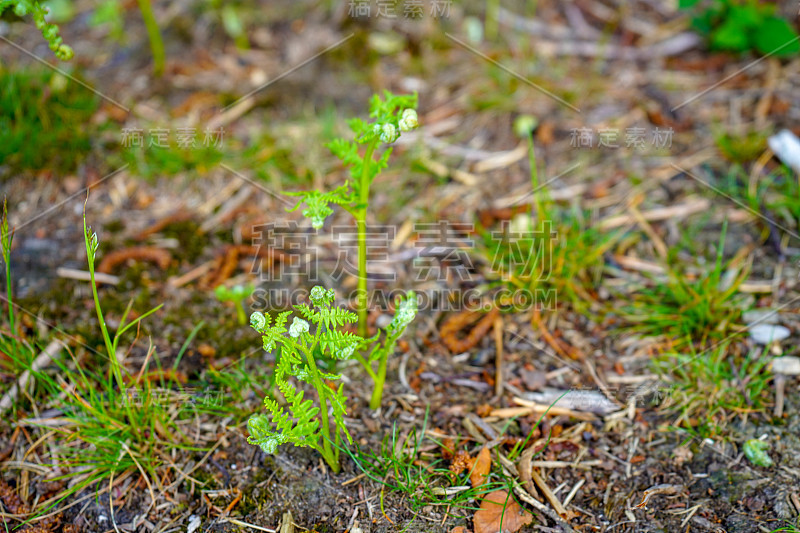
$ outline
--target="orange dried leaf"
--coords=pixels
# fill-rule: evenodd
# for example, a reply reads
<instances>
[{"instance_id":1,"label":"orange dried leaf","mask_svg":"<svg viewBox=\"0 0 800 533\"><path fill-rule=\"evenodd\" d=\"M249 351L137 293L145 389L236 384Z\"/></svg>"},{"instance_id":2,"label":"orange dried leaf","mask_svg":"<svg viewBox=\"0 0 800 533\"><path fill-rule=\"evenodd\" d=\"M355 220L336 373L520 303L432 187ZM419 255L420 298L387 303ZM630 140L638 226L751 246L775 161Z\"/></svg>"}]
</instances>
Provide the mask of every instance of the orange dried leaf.
<instances>
[{"instance_id":1,"label":"orange dried leaf","mask_svg":"<svg viewBox=\"0 0 800 533\"><path fill-rule=\"evenodd\" d=\"M475 533L515 533L523 526L532 523L533 515L527 511L523 510L515 500L504 490L499 490L488 494L481 504L480 508L475 514L473 518L474 529Z\"/></svg>"},{"instance_id":2,"label":"orange dried leaf","mask_svg":"<svg viewBox=\"0 0 800 533\"><path fill-rule=\"evenodd\" d=\"M491 459L491 455L488 448L483 447L476 458L473 465L470 475L470 480L473 487L474 488L481 486L487 481L491 467L492 462Z\"/></svg>"}]
</instances>

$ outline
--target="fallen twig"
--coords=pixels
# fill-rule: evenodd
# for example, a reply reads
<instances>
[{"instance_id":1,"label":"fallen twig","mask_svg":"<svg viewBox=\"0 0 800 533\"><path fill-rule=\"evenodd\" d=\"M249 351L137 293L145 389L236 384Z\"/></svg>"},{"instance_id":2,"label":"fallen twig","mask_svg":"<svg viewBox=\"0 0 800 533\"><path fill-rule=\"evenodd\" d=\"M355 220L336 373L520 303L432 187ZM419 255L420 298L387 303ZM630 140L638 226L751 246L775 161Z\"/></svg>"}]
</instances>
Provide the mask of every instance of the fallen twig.
<instances>
[{"instance_id":1,"label":"fallen twig","mask_svg":"<svg viewBox=\"0 0 800 533\"><path fill-rule=\"evenodd\" d=\"M84 281L91 281L90 273L87 271L69 268L59 267L56 271L56 275L63 278ZM97 272L95 275L95 282L110 285L118 285L120 280L119 277L113 275Z\"/></svg>"},{"instance_id":2,"label":"fallen twig","mask_svg":"<svg viewBox=\"0 0 800 533\"><path fill-rule=\"evenodd\" d=\"M474 347L485 335L496 319L499 315L499 310L494 307L484 315L472 329L465 338L459 339L457 335L464 327L474 322L476 318L481 314L477 311L464 311L449 317L444 323L440 329L440 335L445 345L454 353L462 353Z\"/></svg>"},{"instance_id":3,"label":"fallen twig","mask_svg":"<svg viewBox=\"0 0 800 533\"><path fill-rule=\"evenodd\" d=\"M164 249L152 247L131 247L111 252L105 255L97 268L97 272L108 274L118 265L130 259L150 261L155 263L163 270L168 268L172 258L171 254Z\"/></svg>"}]
</instances>

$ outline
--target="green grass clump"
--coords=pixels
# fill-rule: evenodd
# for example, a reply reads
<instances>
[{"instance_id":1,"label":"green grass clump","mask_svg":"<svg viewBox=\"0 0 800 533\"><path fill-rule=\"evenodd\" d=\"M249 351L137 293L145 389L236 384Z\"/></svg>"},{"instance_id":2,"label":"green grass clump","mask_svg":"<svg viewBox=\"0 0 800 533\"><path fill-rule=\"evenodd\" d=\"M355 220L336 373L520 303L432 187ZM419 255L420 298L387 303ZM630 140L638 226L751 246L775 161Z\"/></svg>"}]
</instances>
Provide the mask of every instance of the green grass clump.
<instances>
[{"instance_id":1,"label":"green grass clump","mask_svg":"<svg viewBox=\"0 0 800 533\"><path fill-rule=\"evenodd\" d=\"M71 479L67 489L47 502L49 508L73 494L97 484L128 472L139 471L151 492L157 468L164 465L165 449L199 449L191 445L191 439L181 431L180 422L194 417L204 406L196 404L177 379L177 367L188 345L197 333L199 326L188 336L171 369L163 369L152 345L146 352L144 365L133 375L124 367L120 342L125 334L136 330L143 319L158 310L160 306L128 322L131 305L123 313L115 332L109 332L94 279L95 254L98 247L97 236L83 224L93 298L106 353L83 346L100 357L94 359L90 354L78 355L64 345L69 357L57 355L44 369L34 366L35 347L21 339L15 331L16 320L10 281L11 271L9 266L11 235L5 214L0 229L2 233L2 256L6 266L8 317L11 334L0 329L0 345L9 360L3 364L15 372L30 371L29 390L20 391L13 408L20 412L33 412L33 417L18 421L23 425L54 432L58 436L52 459L52 469L67 469L59 479ZM55 417L38 418L38 413L51 409ZM104 362L93 371L94 363L87 364L87 360Z\"/></svg>"},{"instance_id":2,"label":"green grass clump","mask_svg":"<svg viewBox=\"0 0 800 533\"><path fill-rule=\"evenodd\" d=\"M121 153L123 162L129 165L132 171L138 175L147 179L153 179L166 175L170 176L187 172L199 175L204 175L218 166L223 159L224 153L220 148L204 141L202 132L194 136L191 143L187 141L185 145L180 146L172 132L167 144L163 145L151 144L146 131L143 135L143 146L124 146Z\"/></svg>"},{"instance_id":3,"label":"green grass clump","mask_svg":"<svg viewBox=\"0 0 800 533\"><path fill-rule=\"evenodd\" d=\"M658 356L654 363L655 369L670 386L664 409L677 415L672 425L700 438L715 437L725 433L729 421L735 416L763 412L769 405L771 375L765 368L772 358L760 351L741 352L733 342L722 342L708 350L698 353L691 349L686 353L666 353Z\"/></svg>"},{"instance_id":4,"label":"green grass clump","mask_svg":"<svg viewBox=\"0 0 800 533\"><path fill-rule=\"evenodd\" d=\"M741 135L736 135L726 131L715 136L715 143L723 156L727 159L736 163L743 164L757 159L767 148L767 140L769 136L769 131L751 131Z\"/></svg>"},{"instance_id":5,"label":"green grass clump","mask_svg":"<svg viewBox=\"0 0 800 533\"><path fill-rule=\"evenodd\" d=\"M10 176L20 172L48 170L57 173L74 171L91 149L91 129L86 127L98 107L97 97L89 91L70 81L61 74L49 71L13 71L0 69L0 162L9 169L3 175Z\"/></svg>"},{"instance_id":6,"label":"green grass clump","mask_svg":"<svg viewBox=\"0 0 800 533\"><path fill-rule=\"evenodd\" d=\"M786 521L784 526L773 530L769 533L787 532L785 533L800 533L800 517L798 517L793 524L788 521Z\"/></svg>"},{"instance_id":7,"label":"green grass clump","mask_svg":"<svg viewBox=\"0 0 800 533\"><path fill-rule=\"evenodd\" d=\"M688 345L705 346L710 342L723 340L733 332L741 329L739 322L742 312L746 310L746 302L738 294L739 288L748 276L748 268L744 266L735 267L730 263L723 265L722 254L725 233L724 228L713 269L693 279L668 264L666 278L655 281L653 286L642 289L635 294L632 303L623 308L622 314L628 323L628 329L644 336L665 337L671 342L674 348L680 348ZM726 275L729 271L734 276Z\"/></svg>"},{"instance_id":8,"label":"green grass clump","mask_svg":"<svg viewBox=\"0 0 800 533\"><path fill-rule=\"evenodd\" d=\"M800 228L800 181L787 167L779 167L768 174L755 176L751 178L748 172L740 165L733 165L720 180L718 188L732 200L755 213L759 213L791 229ZM760 222L763 229L762 234L765 240L769 229L762 219Z\"/></svg>"},{"instance_id":9,"label":"green grass clump","mask_svg":"<svg viewBox=\"0 0 800 533\"><path fill-rule=\"evenodd\" d=\"M482 253L492 265L491 271L496 280L493 285L502 287L500 304L518 307L527 303L552 311L559 303L568 303L576 309L584 310L597 300L595 290L600 280L604 264L604 254L613 247L617 238L617 233L604 233L589 226L586 220L587 213L576 209L564 210L551 203L544 204L543 216L535 218L526 213L517 216L509 226L508 238L500 238L497 233L484 231Z\"/></svg>"},{"instance_id":10,"label":"green grass clump","mask_svg":"<svg viewBox=\"0 0 800 533\"><path fill-rule=\"evenodd\" d=\"M586 310L597 301L596 292L605 263L604 256L618 241L621 232L608 232L592 227L589 221L591 213L576 206L565 210L552 200L544 187L540 186L533 144L532 131L523 132L528 137L532 193L532 213L521 213L515 216L502 233L483 229L480 252L491 266L491 276L495 278L493 285L501 288L498 299L501 305L512 305L516 308L534 306L551 311L560 302L569 302L576 310Z\"/></svg>"},{"instance_id":11,"label":"green grass clump","mask_svg":"<svg viewBox=\"0 0 800 533\"><path fill-rule=\"evenodd\" d=\"M411 510L417 512L428 506L476 511L480 508L475 504L483 495L499 489L511 490L513 480L493 474L487 482L477 487L471 487L469 476L472 472L466 471L456 477L449 467L449 462L439 454L422 453L423 441L429 440L431 445L442 446L439 442L425 436L427 417L420 432L414 427L406 436L399 436L395 425L391 434L384 437L377 452L366 450L356 445L353 450L346 450L355 464L370 480L380 483L385 488L381 492L381 510L384 510L384 494L386 490L400 494L406 499Z\"/></svg>"},{"instance_id":12,"label":"green grass clump","mask_svg":"<svg viewBox=\"0 0 800 533\"><path fill-rule=\"evenodd\" d=\"M16 376L31 366L36 356L35 347L17 333L13 297L10 260L10 252L13 239L13 233L9 228L6 203L4 200L2 218L0 222L0 251L5 269L6 294L3 300L7 307L7 313L8 319L7 330L0 330L0 372L12 376Z\"/></svg>"}]
</instances>

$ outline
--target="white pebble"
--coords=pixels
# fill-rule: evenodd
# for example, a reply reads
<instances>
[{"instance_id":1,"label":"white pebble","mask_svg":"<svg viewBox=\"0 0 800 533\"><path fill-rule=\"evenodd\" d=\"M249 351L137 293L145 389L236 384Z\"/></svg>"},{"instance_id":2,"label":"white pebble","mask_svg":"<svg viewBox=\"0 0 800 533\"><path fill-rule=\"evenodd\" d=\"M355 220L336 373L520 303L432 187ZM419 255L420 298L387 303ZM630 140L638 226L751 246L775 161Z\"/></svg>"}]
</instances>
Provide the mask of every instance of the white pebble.
<instances>
[{"instance_id":1,"label":"white pebble","mask_svg":"<svg viewBox=\"0 0 800 533\"><path fill-rule=\"evenodd\" d=\"M784 326L771 324L757 324L749 327L750 336L756 344L767 345L772 343L772 342L784 340L790 336L790 330Z\"/></svg>"}]
</instances>

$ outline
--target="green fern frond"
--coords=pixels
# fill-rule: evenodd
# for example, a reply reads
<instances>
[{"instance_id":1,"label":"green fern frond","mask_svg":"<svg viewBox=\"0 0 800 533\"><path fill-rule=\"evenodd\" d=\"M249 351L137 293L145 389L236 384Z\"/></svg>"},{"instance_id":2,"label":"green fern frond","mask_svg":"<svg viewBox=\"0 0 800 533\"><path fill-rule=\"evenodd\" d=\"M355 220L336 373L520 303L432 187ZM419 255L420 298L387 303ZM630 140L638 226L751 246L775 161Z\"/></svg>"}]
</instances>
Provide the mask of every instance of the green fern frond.
<instances>
[{"instance_id":1,"label":"green fern frond","mask_svg":"<svg viewBox=\"0 0 800 533\"><path fill-rule=\"evenodd\" d=\"M328 327L332 325L338 326L342 326L349 323L353 323L357 322L358 318L356 314L346 309L337 307L333 307L331 308L323 309L321 312L324 324Z\"/></svg>"},{"instance_id":2,"label":"green fern frond","mask_svg":"<svg viewBox=\"0 0 800 533\"><path fill-rule=\"evenodd\" d=\"M307 208L302 211L303 216L312 220L312 227L319 229L324 225L324 220L334 212L329 204L346 205L352 203L353 199L351 190L347 182L345 184L331 191L326 192L314 191L309 191L291 192L286 194L293 196L300 196L301 198L294 207L286 209L289 211L296 211L304 202Z\"/></svg>"},{"instance_id":3,"label":"green fern frond","mask_svg":"<svg viewBox=\"0 0 800 533\"><path fill-rule=\"evenodd\" d=\"M307 304L302 303L295 306L295 311L296 311L307 320L315 324L320 324L322 321L322 316L320 312L312 310Z\"/></svg>"},{"instance_id":4,"label":"green fern frond","mask_svg":"<svg viewBox=\"0 0 800 533\"><path fill-rule=\"evenodd\" d=\"M350 358L354 352L362 343L362 338L357 335L347 332L342 332L328 329L321 334L321 347L323 355L326 351L336 358L342 360L346 360Z\"/></svg>"},{"instance_id":5,"label":"green fern frond","mask_svg":"<svg viewBox=\"0 0 800 533\"><path fill-rule=\"evenodd\" d=\"M331 390L328 396L331 403L332 408L331 410L337 426L342 428L343 432L349 443L352 443L352 439L346 427L346 424L343 417L346 413L345 407L346 405L346 398L343 393L343 384L335 391Z\"/></svg>"},{"instance_id":6,"label":"green fern frond","mask_svg":"<svg viewBox=\"0 0 800 533\"><path fill-rule=\"evenodd\" d=\"M346 403L342 383L335 392L325 382L341 380L341 375L320 371L314 359L315 355L330 353L335 359L349 359L362 343L361 337L335 329L345 323L357 320L356 315L344 309L333 306L336 293L318 286L312 289L309 298L314 307L301 303L294 308L302 318L295 316L290 328L285 327L291 312L284 312L277 315L273 324L269 315L258 312L251 314L251 326L262 335L265 349L270 350L281 346L274 373L274 380L287 405L282 407L273 399L265 397L264 404L269 415L254 415L248 422L248 442L260 446L266 453L274 453L281 444L291 443L297 446L309 446L319 451L334 470L338 470L338 449L332 448L332 442L338 443L343 432L348 442L352 441L345 425ZM320 408L310 399L305 399L301 383L311 384L316 389ZM331 435L328 416L333 416L335 432ZM316 324L316 332L311 332L309 322ZM294 386L291 376L297 380L298 386Z\"/></svg>"},{"instance_id":7,"label":"green fern frond","mask_svg":"<svg viewBox=\"0 0 800 533\"><path fill-rule=\"evenodd\" d=\"M290 311L286 311L278 314L275 321L275 326L276 330L280 330L279 333L283 333L286 331L285 326L288 320L288 316L292 313Z\"/></svg>"}]
</instances>

